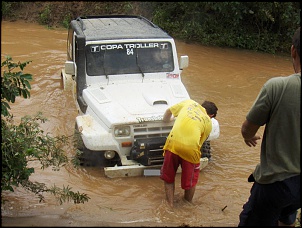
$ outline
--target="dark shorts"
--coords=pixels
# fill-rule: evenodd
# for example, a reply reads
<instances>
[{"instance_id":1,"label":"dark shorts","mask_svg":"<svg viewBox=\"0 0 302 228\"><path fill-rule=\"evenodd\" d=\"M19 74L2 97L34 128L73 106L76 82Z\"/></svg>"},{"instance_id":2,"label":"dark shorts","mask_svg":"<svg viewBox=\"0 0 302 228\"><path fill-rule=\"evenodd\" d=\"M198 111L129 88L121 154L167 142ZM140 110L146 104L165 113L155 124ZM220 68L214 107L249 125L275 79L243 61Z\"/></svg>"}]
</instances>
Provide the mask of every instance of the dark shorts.
<instances>
[{"instance_id":1,"label":"dark shorts","mask_svg":"<svg viewBox=\"0 0 302 228\"><path fill-rule=\"evenodd\" d=\"M200 169L200 163L196 164L191 163L183 159L177 155L169 151L165 151L164 162L161 169L160 176L161 179L168 183L174 183L177 170L180 164L182 170L181 175L181 185L182 189L188 190L196 185L199 177Z\"/></svg>"},{"instance_id":2,"label":"dark shorts","mask_svg":"<svg viewBox=\"0 0 302 228\"><path fill-rule=\"evenodd\" d=\"M239 226L277 226L279 221L287 225L295 223L297 211L300 207L300 175L298 175L287 179L283 181L278 181L274 183L270 184L261 184L254 182L250 192L250 196L247 202L243 206L243 210L240 214L239 219L240 219Z\"/></svg>"}]
</instances>

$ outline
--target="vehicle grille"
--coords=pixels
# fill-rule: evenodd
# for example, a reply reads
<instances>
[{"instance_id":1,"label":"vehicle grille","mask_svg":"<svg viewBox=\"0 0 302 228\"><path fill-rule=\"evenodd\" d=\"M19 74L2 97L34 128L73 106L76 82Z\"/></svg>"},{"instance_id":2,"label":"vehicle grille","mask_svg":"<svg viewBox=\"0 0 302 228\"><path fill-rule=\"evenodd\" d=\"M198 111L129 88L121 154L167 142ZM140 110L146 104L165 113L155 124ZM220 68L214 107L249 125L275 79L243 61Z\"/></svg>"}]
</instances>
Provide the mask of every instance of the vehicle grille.
<instances>
[{"instance_id":1,"label":"vehicle grille","mask_svg":"<svg viewBox=\"0 0 302 228\"><path fill-rule=\"evenodd\" d=\"M133 133L134 131L134 139L152 138L159 137L167 137L169 134L172 128L172 126L164 126L156 127L152 126L148 127L138 127L134 126Z\"/></svg>"}]
</instances>

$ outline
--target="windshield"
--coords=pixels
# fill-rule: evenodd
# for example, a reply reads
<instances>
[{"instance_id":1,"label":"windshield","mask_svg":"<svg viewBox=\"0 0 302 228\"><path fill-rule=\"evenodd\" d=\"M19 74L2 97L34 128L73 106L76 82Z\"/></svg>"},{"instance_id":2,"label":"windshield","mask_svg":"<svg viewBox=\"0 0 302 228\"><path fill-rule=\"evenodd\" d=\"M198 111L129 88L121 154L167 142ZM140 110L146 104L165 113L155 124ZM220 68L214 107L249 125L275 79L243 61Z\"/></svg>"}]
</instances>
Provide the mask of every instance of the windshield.
<instances>
[{"instance_id":1,"label":"windshield","mask_svg":"<svg viewBox=\"0 0 302 228\"><path fill-rule=\"evenodd\" d=\"M172 72L174 69L172 46L170 42L148 42L144 43L140 42L138 43L128 43L102 44L98 45L92 44L86 46L86 71L89 76L109 75L141 73L168 72Z\"/></svg>"}]
</instances>

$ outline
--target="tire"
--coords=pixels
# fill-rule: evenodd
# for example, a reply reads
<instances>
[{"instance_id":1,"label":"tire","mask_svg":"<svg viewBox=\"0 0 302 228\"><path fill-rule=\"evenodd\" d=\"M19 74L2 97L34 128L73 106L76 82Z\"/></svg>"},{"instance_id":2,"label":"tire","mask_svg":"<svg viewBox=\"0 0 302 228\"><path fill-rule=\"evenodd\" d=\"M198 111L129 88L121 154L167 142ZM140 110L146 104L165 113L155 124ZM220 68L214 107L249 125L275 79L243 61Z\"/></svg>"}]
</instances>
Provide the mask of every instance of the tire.
<instances>
[{"instance_id":1,"label":"tire","mask_svg":"<svg viewBox=\"0 0 302 228\"><path fill-rule=\"evenodd\" d=\"M210 141L205 141L202 146L201 148L202 158L207 157L210 161L211 157L211 148Z\"/></svg>"},{"instance_id":2,"label":"tire","mask_svg":"<svg viewBox=\"0 0 302 228\"><path fill-rule=\"evenodd\" d=\"M88 166L97 166L97 165L101 159L101 157L96 157L96 155L100 155L100 153L94 152L90 150L85 146L81 136L81 133L79 132L77 124L75 122L74 141L74 145L77 150L76 155L77 159L78 157L79 163L82 166L90 167Z\"/></svg>"},{"instance_id":3,"label":"tire","mask_svg":"<svg viewBox=\"0 0 302 228\"><path fill-rule=\"evenodd\" d=\"M116 165L121 165L121 162L117 153L115 153L115 157L114 158L109 160L105 159L103 152L99 151L94 151L87 149L82 139L81 134L78 129L77 123L76 125L75 123L74 141L75 147L78 151L77 150L76 157L78 158L80 166L93 167L112 167Z\"/></svg>"}]
</instances>

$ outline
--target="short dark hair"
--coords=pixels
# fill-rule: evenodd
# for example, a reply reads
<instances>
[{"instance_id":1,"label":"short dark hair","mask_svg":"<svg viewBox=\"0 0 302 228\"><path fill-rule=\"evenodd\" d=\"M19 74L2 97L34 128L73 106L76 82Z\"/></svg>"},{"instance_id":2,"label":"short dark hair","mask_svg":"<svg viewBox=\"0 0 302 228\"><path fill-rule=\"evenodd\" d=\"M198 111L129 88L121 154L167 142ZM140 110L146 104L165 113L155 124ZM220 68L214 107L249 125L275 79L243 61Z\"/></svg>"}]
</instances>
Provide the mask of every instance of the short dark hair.
<instances>
[{"instance_id":1,"label":"short dark hair","mask_svg":"<svg viewBox=\"0 0 302 228\"><path fill-rule=\"evenodd\" d=\"M216 117L218 109L216 105L214 105L216 104L210 101L205 101L201 104L203 105L201 106L205 108L208 115L213 115L213 117Z\"/></svg>"},{"instance_id":2,"label":"short dark hair","mask_svg":"<svg viewBox=\"0 0 302 228\"><path fill-rule=\"evenodd\" d=\"M292 44L295 48L297 52L299 57L300 57L300 27L299 27L294 34L293 38L292 39Z\"/></svg>"}]
</instances>

